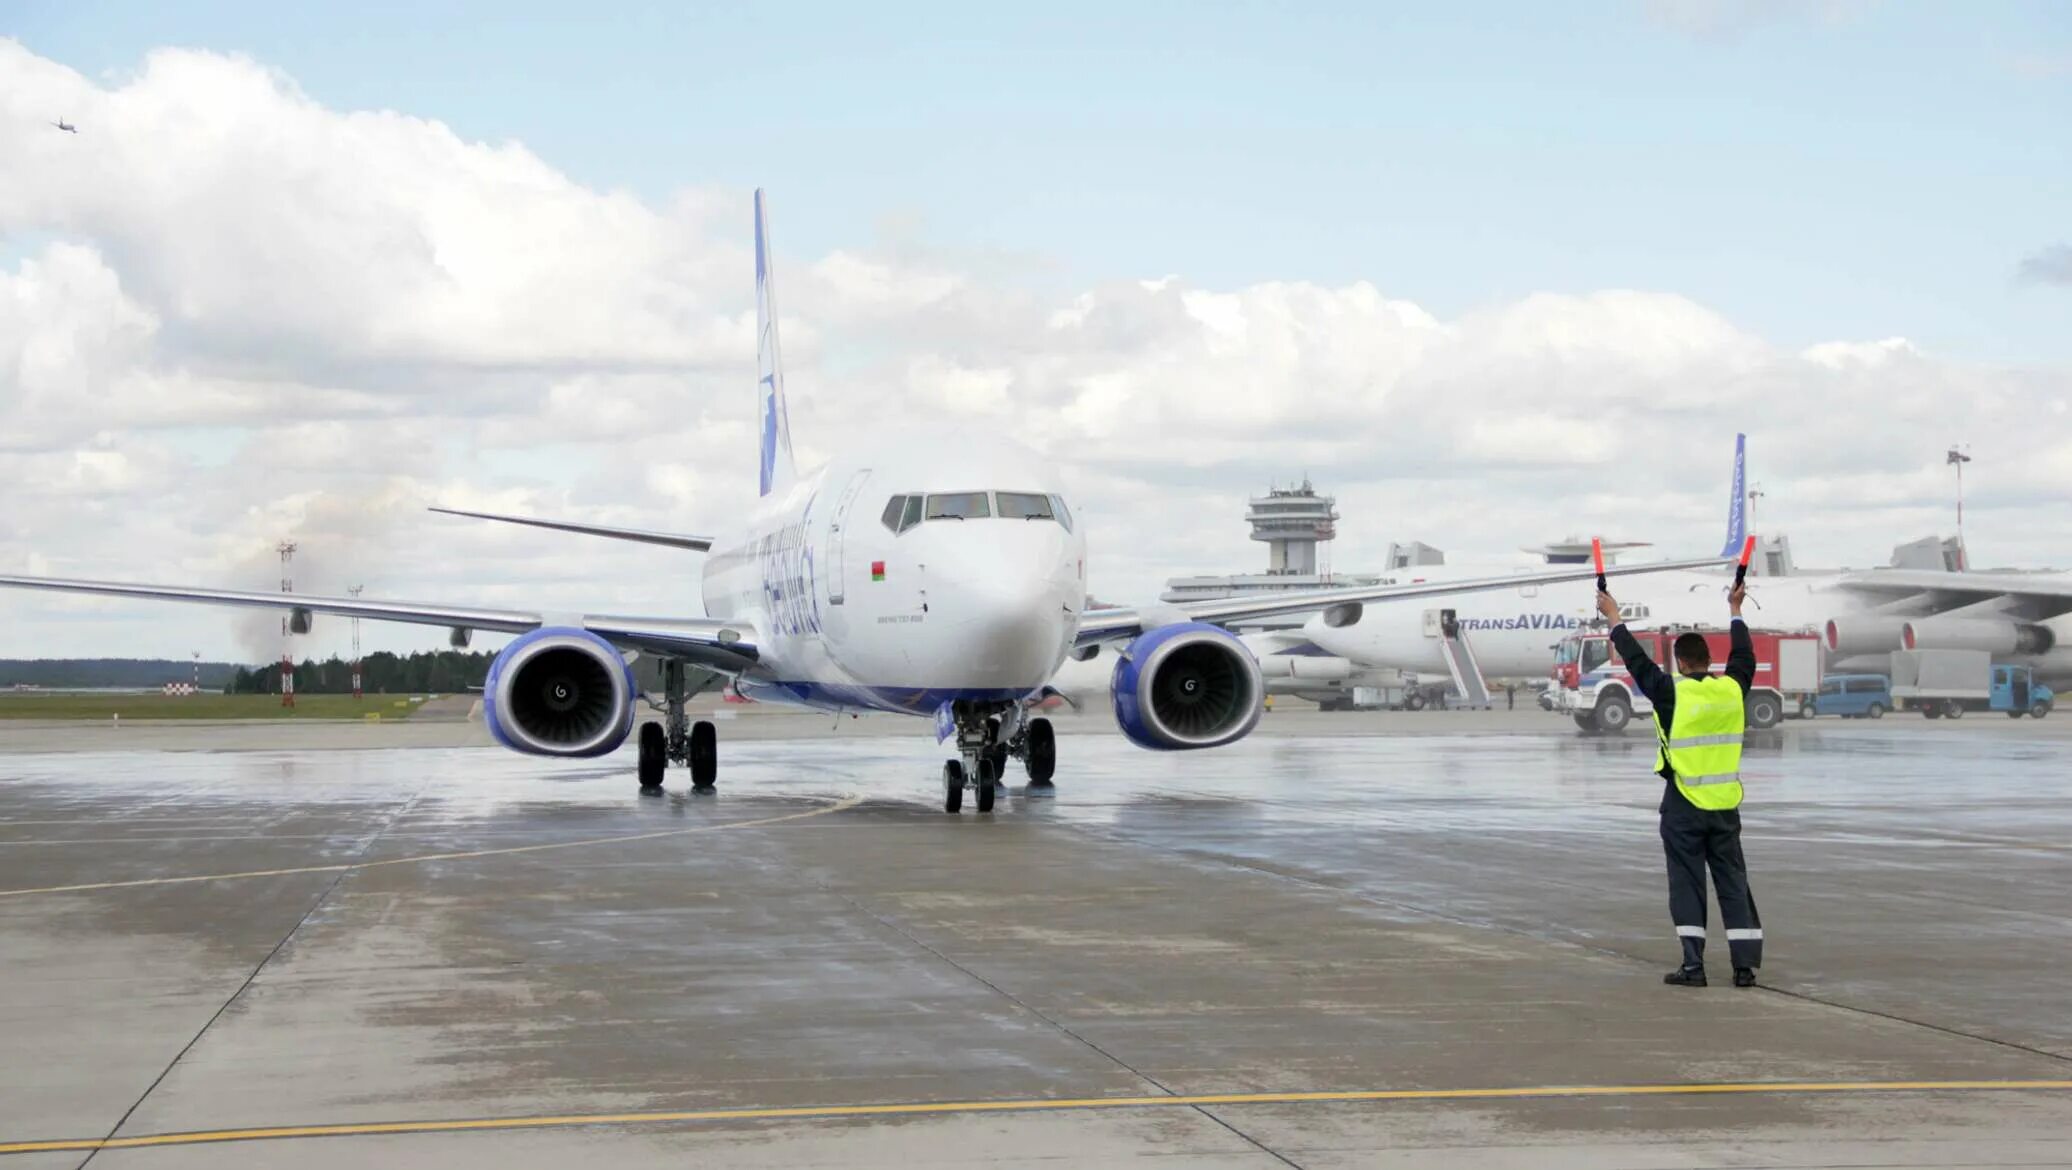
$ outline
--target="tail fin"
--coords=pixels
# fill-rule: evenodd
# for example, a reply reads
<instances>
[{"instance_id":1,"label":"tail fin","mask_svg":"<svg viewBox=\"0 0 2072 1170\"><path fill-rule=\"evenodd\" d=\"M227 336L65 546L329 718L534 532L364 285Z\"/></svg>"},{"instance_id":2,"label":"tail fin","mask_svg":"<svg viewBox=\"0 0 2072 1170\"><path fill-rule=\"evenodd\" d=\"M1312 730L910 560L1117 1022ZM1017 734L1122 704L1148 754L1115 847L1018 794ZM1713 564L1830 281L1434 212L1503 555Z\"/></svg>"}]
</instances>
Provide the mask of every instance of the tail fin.
<instances>
[{"instance_id":1,"label":"tail fin","mask_svg":"<svg viewBox=\"0 0 2072 1170\"><path fill-rule=\"evenodd\" d=\"M1720 555L1724 558L1741 556L1746 538L1746 514L1747 494L1745 470L1745 434L1737 434L1727 524L1726 540Z\"/></svg>"},{"instance_id":2,"label":"tail fin","mask_svg":"<svg viewBox=\"0 0 2072 1170\"><path fill-rule=\"evenodd\" d=\"M755 216L755 245L759 351L758 355L760 436L760 494L765 496L792 479L795 470L784 388L765 191L757 189L754 196Z\"/></svg>"}]
</instances>

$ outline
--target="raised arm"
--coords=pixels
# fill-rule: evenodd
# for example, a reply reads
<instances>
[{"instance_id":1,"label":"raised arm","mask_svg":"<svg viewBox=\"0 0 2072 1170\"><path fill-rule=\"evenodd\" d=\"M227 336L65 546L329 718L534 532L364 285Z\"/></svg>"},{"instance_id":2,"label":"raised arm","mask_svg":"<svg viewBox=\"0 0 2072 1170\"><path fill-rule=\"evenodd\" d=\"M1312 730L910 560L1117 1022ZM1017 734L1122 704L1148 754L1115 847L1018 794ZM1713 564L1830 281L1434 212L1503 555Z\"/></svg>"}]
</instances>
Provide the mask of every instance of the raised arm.
<instances>
[{"instance_id":1,"label":"raised arm","mask_svg":"<svg viewBox=\"0 0 2072 1170\"><path fill-rule=\"evenodd\" d=\"M1724 674L1739 684L1745 696L1751 688L1757 664L1751 636L1742 617L1741 610L1745 595L1745 586L1737 584L1729 594L1730 614L1730 650L1724 669Z\"/></svg>"},{"instance_id":2,"label":"raised arm","mask_svg":"<svg viewBox=\"0 0 2072 1170\"><path fill-rule=\"evenodd\" d=\"M1610 635L1613 646L1621 656L1638 689L1659 709L1666 709L1674 700L1675 678L1655 664L1621 620L1617 604L1608 592L1599 591L1599 612L1612 624Z\"/></svg>"}]
</instances>

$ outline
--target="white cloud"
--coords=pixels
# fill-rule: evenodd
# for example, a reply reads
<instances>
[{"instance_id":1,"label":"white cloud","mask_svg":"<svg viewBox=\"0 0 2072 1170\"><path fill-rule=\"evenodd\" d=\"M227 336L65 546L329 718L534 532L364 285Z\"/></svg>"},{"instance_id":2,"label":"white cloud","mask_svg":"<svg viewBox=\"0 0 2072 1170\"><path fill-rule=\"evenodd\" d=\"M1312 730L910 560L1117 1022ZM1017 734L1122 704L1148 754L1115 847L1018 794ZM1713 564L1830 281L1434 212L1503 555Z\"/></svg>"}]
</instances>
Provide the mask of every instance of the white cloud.
<instances>
[{"instance_id":1,"label":"white cloud","mask_svg":"<svg viewBox=\"0 0 2072 1170\"><path fill-rule=\"evenodd\" d=\"M660 207L576 184L517 144L466 143L439 124L396 113L332 112L253 61L191 51L154 52L133 77L102 85L0 40L0 157L24 162L1 185L0 342L0 569L274 587L278 538L297 538L300 588L573 610L695 613L696 587L679 554L424 515L425 504L589 516L608 523L711 532L748 503L752 473L753 323L746 192L687 191ZM1644 289L1538 294L1441 321L1396 290L1289 279L1224 290L1122 272L1071 297L1047 297L909 242L897 251L778 257L794 432L807 458L903 418L928 417L1020 436L1066 468L1092 536L1094 591L1113 601L1146 597L1169 575L1257 565L1239 518L1247 494L1307 472L1343 498L1339 567L1375 564L1389 540L1423 539L1458 552L1493 552L1579 531L1652 539L1667 553L1707 548L1715 536L1732 432L1750 431L1766 524L1790 529L1802 561L1869 564L1948 514L1944 446L1972 442L1966 520L1981 561L2061 560L2072 521L2036 503L2072 495L2072 380L2064 370L2008 370L1951 362L1896 338L1783 350L1681 295ZM271 653L268 626L214 614L0 593L0 653ZM371 645L437 645L437 631L368 629ZM42 125L53 107L80 123L76 137ZM342 623L313 637L316 650L343 645Z\"/></svg>"}]
</instances>

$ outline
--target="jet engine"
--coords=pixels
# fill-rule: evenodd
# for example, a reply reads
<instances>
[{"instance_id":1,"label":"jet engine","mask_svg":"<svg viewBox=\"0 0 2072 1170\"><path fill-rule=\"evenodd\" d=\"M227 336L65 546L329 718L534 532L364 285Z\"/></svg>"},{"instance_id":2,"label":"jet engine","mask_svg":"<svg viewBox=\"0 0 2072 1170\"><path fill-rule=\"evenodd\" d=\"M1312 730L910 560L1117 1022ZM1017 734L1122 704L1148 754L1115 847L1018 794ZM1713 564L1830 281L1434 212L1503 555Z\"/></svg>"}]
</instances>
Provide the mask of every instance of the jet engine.
<instances>
[{"instance_id":1,"label":"jet engine","mask_svg":"<svg viewBox=\"0 0 2072 1170\"><path fill-rule=\"evenodd\" d=\"M2056 639L2051 629L2041 625L2004 619L1954 618L1918 618L1906 622L1901 636L1904 648L1910 650L1938 650L1947 649L1982 650L2001 655L2041 655L2052 649Z\"/></svg>"},{"instance_id":2,"label":"jet engine","mask_svg":"<svg viewBox=\"0 0 2072 1170\"><path fill-rule=\"evenodd\" d=\"M527 754L569 757L594 757L615 751L630 734L634 721L637 692L632 668L607 640L582 629L546 627L527 633L506 646L493 661L484 686L485 718L492 737L502 745Z\"/></svg>"},{"instance_id":3,"label":"jet engine","mask_svg":"<svg viewBox=\"0 0 2072 1170\"><path fill-rule=\"evenodd\" d=\"M1825 640L1829 652L1840 655L1888 653L1902 648L1905 619L1893 616L1865 614L1833 618L1825 624Z\"/></svg>"},{"instance_id":4,"label":"jet engine","mask_svg":"<svg viewBox=\"0 0 2072 1170\"><path fill-rule=\"evenodd\" d=\"M2043 620L2040 627L2052 635L2052 647L2029 660L2037 673L2054 681L2061 681L2072 676L2072 612Z\"/></svg>"},{"instance_id":5,"label":"jet engine","mask_svg":"<svg viewBox=\"0 0 2072 1170\"><path fill-rule=\"evenodd\" d=\"M1220 746L1241 739L1255 728L1261 714L1265 690L1258 662L1250 650L1228 631L1202 623L1177 623L1148 630L1129 644L1118 657L1110 685L1118 728L1136 745L1155 750L1185 750Z\"/></svg>"}]
</instances>

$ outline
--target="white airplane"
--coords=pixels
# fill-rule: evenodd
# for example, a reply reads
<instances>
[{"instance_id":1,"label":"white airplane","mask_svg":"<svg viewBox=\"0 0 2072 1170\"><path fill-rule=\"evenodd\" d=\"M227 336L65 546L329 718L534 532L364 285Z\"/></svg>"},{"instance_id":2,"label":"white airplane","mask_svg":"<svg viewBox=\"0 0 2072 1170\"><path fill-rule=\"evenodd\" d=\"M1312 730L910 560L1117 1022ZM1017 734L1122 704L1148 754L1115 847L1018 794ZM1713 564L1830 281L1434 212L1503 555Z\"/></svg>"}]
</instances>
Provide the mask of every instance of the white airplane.
<instances>
[{"instance_id":1,"label":"white airplane","mask_svg":"<svg viewBox=\"0 0 2072 1170\"><path fill-rule=\"evenodd\" d=\"M669 762L687 764L696 789L710 789L717 775L716 729L710 721L687 725L688 666L725 675L748 698L836 712L890 712L926 717L957 752L943 769L944 808L956 813L969 787L981 812L991 809L1010 756L1023 760L1032 789L1049 789L1057 757L1052 727L1030 711L1063 661L1115 652L1111 687L1119 729L1141 747L1163 750L1211 748L1245 737L1257 723L1265 690L1255 657L1220 623L1324 611L1342 625L1370 602L1580 583L1594 575L1587 567L1478 580L1341 589L1188 604L1087 610L1086 531L1068 505L1053 461L980 433L928 434L904 428L888 443L862 443L809 474L795 470L782 374L765 202L756 192L755 217L759 331L760 499L736 534L728 539L463 511L461 515L707 553L701 577L706 618L616 616L0 575L0 585L124 597L289 610L291 628L305 633L315 613L451 627L457 645L474 629L519 635L496 654L484 686L485 721L499 744L538 756L589 757L613 752L631 735L639 700L630 659L651 654L663 663L665 725L641 725L637 771L642 788L659 787ZM1710 558L1617 570L1623 574L1671 571L1717 564Z\"/></svg>"},{"instance_id":2,"label":"white airplane","mask_svg":"<svg viewBox=\"0 0 2072 1170\"><path fill-rule=\"evenodd\" d=\"M2058 574L1949 572L1913 569L1749 576L1750 623L1777 629L1813 628L1823 635L1830 670L1887 670L1886 654L1900 649L1986 649L2007 660L2026 661L2048 677L2072 672L2072 576ZM1546 590L1522 576L1514 589L1488 588L1428 616L1426 607L1375 604L1353 622L1307 621L1295 653L1344 660L1356 668L1397 670L1448 677L1437 618L1449 613L1486 678L1546 677L1561 639L1596 622L1593 589ZM1614 590L1629 621L1641 626L1717 624L1724 620L1723 595L1731 576L1723 564L1706 569L1652 574ZM1737 556L1745 537L1745 436L1737 445L1723 557ZM1443 567L1432 574L1444 582Z\"/></svg>"}]
</instances>

